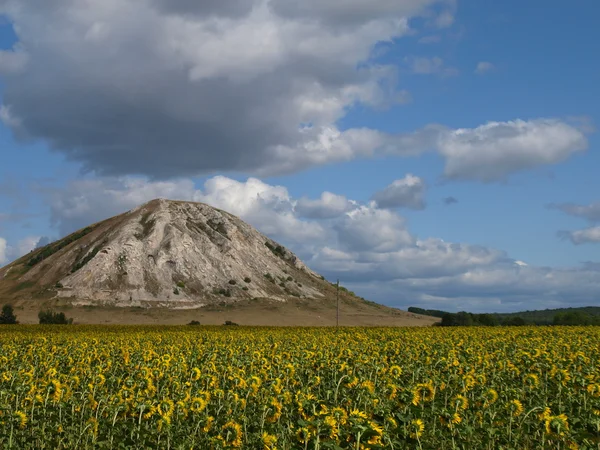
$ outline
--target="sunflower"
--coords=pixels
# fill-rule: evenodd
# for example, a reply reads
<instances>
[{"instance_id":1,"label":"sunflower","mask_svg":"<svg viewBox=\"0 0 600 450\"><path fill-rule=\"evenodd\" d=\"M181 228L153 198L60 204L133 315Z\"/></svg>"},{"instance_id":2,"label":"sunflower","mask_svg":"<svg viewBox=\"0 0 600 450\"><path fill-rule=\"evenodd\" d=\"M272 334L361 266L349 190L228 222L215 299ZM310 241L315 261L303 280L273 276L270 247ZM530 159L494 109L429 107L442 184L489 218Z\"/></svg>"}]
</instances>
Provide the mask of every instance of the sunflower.
<instances>
[{"instance_id":1,"label":"sunflower","mask_svg":"<svg viewBox=\"0 0 600 450\"><path fill-rule=\"evenodd\" d=\"M507 404L507 408L511 411L512 416L516 417L522 414L524 409L522 404L519 400L515 399L513 399Z\"/></svg>"},{"instance_id":2,"label":"sunflower","mask_svg":"<svg viewBox=\"0 0 600 450\"><path fill-rule=\"evenodd\" d=\"M242 429L241 425L236 422L232 420L222 426L221 431L222 432L221 436L224 443L233 447L238 448L242 446Z\"/></svg>"},{"instance_id":3,"label":"sunflower","mask_svg":"<svg viewBox=\"0 0 600 450\"><path fill-rule=\"evenodd\" d=\"M266 432L263 432L261 438L263 446L263 450L276 450L276 449L275 445L277 441L277 437Z\"/></svg>"},{"instance_id":4,"label":"sunflower","mask_svg":"<svg viewBox=\"0 0 600 450\"><path fill-rule=\"evenodd\" d=\"M157 405L156 409L158 413L164 421L168 424L170 424L171 418L173 414L175 407L174 402L170 399L164 399Z\"/></svg>"},{"instance_id":5,"label":"sunflower","mask_svg":"<svg viewBox=\"0 0 600 450\"><path fill-rule=\"evenodd\" d=\"M312 431L307 427L300 427L296 432L295 436L298 441L299 442L303 444L307 444L310 440L314 432Z\"/></svg>"},{"instance_id":6,"label":"sunflower","mask_svg":"<svg viewBox=\"0 0 600 450\"><path fill-rule=\"evenodd\" d=\"M468 409L469 405L468 399L464 396L459 394L454 397L454 404L457 410L464 410Z\"/></svg>"},{"instance_id":7,"label":"sunflower","mask_svg":"<svg viewBox=\"0 0 600 450\"><path fill-rule=\"evenodd\" d=\"M411 438L413 439L417 439L417 440L421 437L423 433L425 428L424 423L421 419L415 419L410 422L409 429L409 433Z\"/></svg>"},{"instance_id":8,"label":"sunflower","mask_svg":"<svg viewBox=\"0 0 600 450\"><path fill-rule=\"evenodd\" d=\"M202 430L204 433L208 433L211 429L215 419L211 416L209 416L206 420L206 422L204 426L203 425Z\"/></svg>"},{"instance_id":9,"label":"sunflower","mask_svg":"<svg viewBox=\"0 0 600 450\"><path fill-rule=\"evenodd\" d=\"M206 401L202 398L198 397L196 397L191 400L190 410L195 413L199 413L203 411L207 406L207 405Z\"/></svg>"},{"instance_id":10,"label":"sunflower","mask_svg":"<svg viewBox=\"0 0 600 450\"><path fill-rule=\"evenodd\" d=\"M95 438L97 438L98 434L98 429L99 425L97 419L94 417L92 417L87 420L87 423L89 427L89 433Z\"/></svg>"},{"instance_id":11,"label":"sunflower","mask_svg":"<svg viewBox=\"0 0 600 450\"><path fill-rule=\"evenodd\" d=\"M14 415L19 425L19 428L24 429L28 421L27 414L22 411L18 410L14 412Z\"/></svg>"},{"instance_id":12,"label":"sunflower","mask_svg":"<svg viewBox=\"0 0 600 450\"><path fill-rule=\"evenodd\" d=\"M330 439L338 440L339 436L339 429L337 420L332 416L326 416L323 422L325 426L329 429L329 433L328 435Z\"/></svg>"},{"instance_id":13,"label":"sunflower","mask_svg":"<svg viewBox=\"0 0 600 450\"><path fill-rule=\"evenodd\" d=\"M591 396L596 398L600 397L600 384L591 384L587 386L586 390Z\"/></svg>"},{"instance_id":14,"label":"sunflower","mask_svg":"<svg viewBox=\"0 0 600 450\"><path fill-rule=\"evenodd\" d=\"M331 410L331 416L333 416L339 424L344 425L347 423L348 415L344 409L339 407L336 407Z\"/></svg>"},{"instance_id":15,"label":"sunflower","mask_svg":"<svg viewBox=\"0 0 600 450\"><path fill-rule=\"evenodd\" d=\"M544 423L546 433L550 435L557 436L563 436L565 432L569 430L568 418L565 414L561 414L556 416L549 416L545 418Z\"/></svg>"},{"instance_id":16,"label":"sunflower","mask_svg":"<svg viewBox=\"0 0 600 450\"><path fill-rule=\"evenodd\" d=\"M394 365L389 368L389 374L394 377L399 377L402 373L402 369L401 367L397 365Z\"/></svg>"},{"instance_id":17,"label":"sunflower","mask_svg":"<svg viewBox=\"0 0 600 450\"><path fill-rule=\"evenodd\" d=\"M485 392L484 397L484 407L488 407L496 402L498 398L498 394L496 390L490 388Z\"/></svg>"},{"instance_id":18,"label":"sunflower","mask_svg":"<svg viewBox=\"0 0 600 450\"><path fill-rule=\"evenodd\" d=\"M527 388L532 390L538 387L539 385L539 378L536 374L532 373L528 374L524 377L524 383Z\"/></svg>"},{"instance_id":19,"label":"sunflower","mask_svg":"<svg viewBox=\"0 0 600 450\"><path fill-rule=\"evenodd\" d=\"M415 388L412 391L413 395L412 404L417 407L420 403L429 402L433 401L435 395L435 391L431 382L427 383L421 383L417 384Z\"/></svg>"},{"instance_id":20,"label":"sunflower","mask_svg":"<svg viewBox=\"0 0 600 450\"><path fill-rule=\"evenodd\" d=\"M457 413L452 414L452 415L450 419L450 423L453 424L457 425L461 423L462 421L462 417Z\"/></svg>"},{"instance_id":21,"label":"sunflower","mask_svg":"<svg viewBox=\"0 0 600 450\"><path fill-rule=\"evenodd\" d=\"M280 401L276 398L272 398L270 404L272 408L272 413L266 417L266 420L270 423L274 423L278 421L281 416L283 406Z\"/></svg>"}]
</instances>

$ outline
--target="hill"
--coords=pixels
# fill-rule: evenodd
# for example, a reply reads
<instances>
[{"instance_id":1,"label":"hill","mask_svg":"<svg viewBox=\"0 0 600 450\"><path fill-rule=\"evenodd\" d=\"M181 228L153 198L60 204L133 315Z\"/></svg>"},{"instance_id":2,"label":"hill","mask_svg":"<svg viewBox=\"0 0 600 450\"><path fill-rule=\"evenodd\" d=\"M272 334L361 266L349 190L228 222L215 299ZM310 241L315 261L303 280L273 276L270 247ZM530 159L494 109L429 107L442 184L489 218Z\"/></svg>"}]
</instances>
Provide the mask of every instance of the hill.
<instances>
[{"instance_id":1,"label":"hill","mask_svg":"<svg viewBox=\"0 0 600 450\"><path fill-rule=\"evenodd\" d=\"M205 316L222 310L244 322L244 316L260 315L249 321L255 324L276 325L279 318L287 314L301 319L288 320L293 325L330 324L316 319L320 316L335 317L330 311L335 305L335 289L330 283L309 268L291 251L261 233L237 217L202 203L156 199L125 213L89 226L20 258L0 270L0 301L13 303L23 317L42 307L80 308L81 322L101 322L122 316L121 322L139 323L141 311L152 309L151 316L162 309L171 312L158 315L158 319L175 316L177 324L192 315L191 311L201 311ZM434 320L369 302L341 288L340 297L346 317L372 315L374 325L384 317L429 325ZM258 323L261 315L270 316L269 323ZM101 311L107 311L105 319Z\"/></svg>"}]
</instances>

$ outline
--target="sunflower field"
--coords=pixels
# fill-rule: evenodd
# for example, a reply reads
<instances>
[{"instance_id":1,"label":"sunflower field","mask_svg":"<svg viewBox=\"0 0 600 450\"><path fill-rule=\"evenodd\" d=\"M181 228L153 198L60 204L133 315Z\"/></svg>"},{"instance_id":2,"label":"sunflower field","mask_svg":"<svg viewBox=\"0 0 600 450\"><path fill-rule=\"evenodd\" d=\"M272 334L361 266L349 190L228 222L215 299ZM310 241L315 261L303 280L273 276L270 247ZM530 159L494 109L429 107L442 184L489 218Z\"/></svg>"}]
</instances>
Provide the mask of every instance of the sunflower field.
<instances>
[{"instance_id":1,"label":"sunflower field","mask_svg":"<svg viewBox=\"0 0 600 450\"><path fill-rule=\"evenodd\" d=\"M600 327L438 328L286 328L194 327L6 326L0 328L0 448L15 449L288 449L600 449Z\"/></svg>"}]
</instances>

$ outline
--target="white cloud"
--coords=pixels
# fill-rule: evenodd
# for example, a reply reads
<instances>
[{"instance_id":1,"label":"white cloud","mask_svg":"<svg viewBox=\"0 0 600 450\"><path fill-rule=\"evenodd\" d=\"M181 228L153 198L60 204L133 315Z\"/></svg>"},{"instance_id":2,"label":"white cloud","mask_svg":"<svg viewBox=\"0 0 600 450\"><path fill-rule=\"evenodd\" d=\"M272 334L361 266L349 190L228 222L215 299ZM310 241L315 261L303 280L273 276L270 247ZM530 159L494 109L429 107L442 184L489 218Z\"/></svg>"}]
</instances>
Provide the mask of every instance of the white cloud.
<instances>
[{"instance_id":1,"label":"white cloud","mask_svg":"<svg viewBox=\"0 0 600 450\"><path fill-rule=\"evenodd\" d=\"M316 222L309 222L298 219L294 211L294 204L285 187L269 185L255 178L250 178L245 182L241 182L222 176L216 176L205 182L203 191L199 191L195 194L194 199L228 211L240 217L274 239L280 239L287 243L291 242L309 245L323 240L327 233L324 227Z\"/></svg>"},{"instance_id":2,"label":"white cloud","mask_svg":"<svg viewBox=\"0 0 600 450\"><path fill-rule=\"evenodd\" d=\"M304 197L299 199L296 203L295 209L299 216L314 219L330 219L338 217L356 207L356 202L349 201L346 197L328 192L323 192L318 200L312 200Z\"/></svg>"},{"instance_id":3,"label":"white cloud","mask_svg":"<svg viewBox=\"0 0 600 450\"><path fill-rule=\"evenodd\" d=\"M157 179L218 171L241 171L262 175L302 169L311 165L343 160L376 151L371 142L355 142L370 139L363 130L339 132L335 125L356 103L376 108L407 100L407 93L397 87L397 68L377 63L373 51L378 42L392 42L410 33L409 19L426 13L447 0L362 0L340 1L239 0L194 2L186 0L114 0L77 2L62 0L41 3L36 0L3 0L0 9L18 28L20 58L28 58L18 74L7 74L4 80L3 101L12 118L18 118L24 137L42 138L54 149L83 164L84 168L105 176L143 174ZM3 53L4 66L15 66L15 55ZM302 124L312 123L312 132L302 132Z\"/></svg>"},{"instance_id":4,"label":"white cloud","mask_svg":"<svg viewBox=\"0 0 600 450\"><path fill-rule=\"evenodd\" d=\"M193 182L189 180L178 180L166 182L153 182L133 177L115 178L110 177L72 181L66 188L53 190L47 193L51 211L51 221L56 225L61 236L93 223L124 212L155 198L164 198L184 200L192 200L196 191Z\"/></svg>"},{"instance_id":5,"label":"white cloud","mask_svg":"<svg viewBox=\"0 0 600 450\"><path fill-rule=\"evenodd\" d=\"M0 121L5 125L10 128L16 131L20 128L22 124L21 120L17 117L13 115L11 111L11 107L6 105L0 105Z\"/></svg>"},{"instance_id":6,"label":"white cloud","mask_svg":"<svg viewBox=\"0 0 600 450\"><path fill-rule=\"evenodd\" d=\"M38 236L28 236L17 241L15 245L9 245L7 240L3 238L0 238L0 267L28 253L36 247L36 245L40 239Z\"/></svg>"},{"instance_id":7,"label":"white cloud","mask_svg":"<svg viewBox=\"0 0 600 450\"><path fill-rule=\"evenodd\" d=\"M270 237L288 246L312 268L330 279L339 278L345 286L370 299L402 307L425 305L446 310L497 311L594 304L600 285L600 264L592 263L570 268L552 268L533 266L512 258L503 251L475 245L448 242L435 238L417 238L408 228L405 219L392 210L380 209L373 201L362 205L347 198L354 207L338 216L312 219L300 216L298 209L299 200L294 199L284 186L274 186L254 178L241 181L219 176L207 180L202 189L195 189L191 180L181 180L173 185L130 179L98 179L94 184L72 183L62 192L56 191L51 194L62 201L53 204L54 219L61 225L93 222L99 210L106 211L121 199L139 202L147 196L169 193L167 197L202 201L236 214ZM330 205L324 195L307 205ZM341 197L331 193L333 204L337 205ZM125 207L128 201L122 201L119 207ZM55 208L64 204L64 211Z\"/></svg>"},{"instance_id":8,"label":"white cloud","mask_svg":"<svg viewBox=\"0 0 600 450\"><path fill-rule=\"evenodd\" d=\"M423 209L425 206L425 193L426 185L422 179L411 174L407 174L404 178L400 179L394 181L383 190L376 193L370 198L375 201L380 208L391 208L404 207L412 209Z\"/></svg>"},{"instance_id":9,"label":"white cloud","mask_svg":"<svg viewBox=\"0 0 600 450\"><path fill-rule=\"evenodd\" d=\"M495 66L491 63L489 62L483 61L478 63L475 69L475 73L481 75L491 72L495 70Z\"/></svg>"},{"instance_id":10,"label":"white cloud","mask_svg":"<svg viewBox=\"0 0 600 450\"><path fill-rule=\"evenodd\" d=\"M38 243L40 240L40 236L28 236L18 241L16 249L16 253L15 257L18 258L28 253L36 248Z\"/></svg>"},{"instance_id":11,"label":"white cloud","mask_svg":"<svg viewBox=\"0 0 600 450\"><path fill-rule=\"evenodd\" d=\"M454 14L450 11L443 11L442 13L437 16L435 20L435 24L437 28L446 28L451 26L454 22Z\"/></svg>"},{"instance_id":12,"label":"white cloud","mask_svg":"<svg viewBox=\"0 0 600 450\"><path fill-rule=\"evenodd\" d=\"M8 257L7 253L8 247L6 239L0 237L0 267L8 262Z\"/></svg>"},{"instance_id":13,"label":"white cloud","mask_svg":"<svg viewBox=\"0 0 600 450\"><path fill-rule=\"evenodd\" d=\"M342 249L350 251L390 252L403 246L411 244L414 240L406 228L404 219L391 211L378 209L372 205L365 205L345 214L339 222L334 225L338 238L338 243Z\"/></svg>"},{"instance_id":14,"label":"white cloud","mask_svg":"<svg viewBox=\"0 0 600 450\"><path fill-rule=\"evenodd\" d=\"M572 203L551 204L547 206L552 209L557 209L567 214L577 217L583 218L593 223L600 222L600 202L594 202L587 205L581 205Z\"/></svg>"},{"instance_id":15,"label":"white cloud","mask_svg":"<svg viewBox=\"0 0 600 450\"><path fill-rule=\"evenodd\" d=\"M408 57L404 59L412 72L416 74L438 74L442 76L456 76L460 72L455 68L445 66L443 59L436 56L431 58L425 57Z\"/></svg>"},{"instance_id":16,"label":"white cloud","mask_svg":"<svg viewBox=\"0 0 600 450\"><path fill-rule=\"evenodd\" d=\"M559 231L558 236L563 238L568 239L574 244L576 245L588 243L600 243L600 226L596 226L579 230L571 231Z\"/></svg>"},{"instance_id":17,"label":"white cloud","mask_svg":"<svg viewBox=\"0 0 600 450\"><path fill-rule=\"evenodd\" d=\"M573 154L587 148L587 139L582 131L564 122L554 119L540 119L528 121L520 120L505 122L490 122L473 129L457 129L440 134L437 146L439 152L446 160L444 175L450 179L466 179L486 182L503 180L511 173L544 165L561 162Z\"/></svg>"}]
</instances>

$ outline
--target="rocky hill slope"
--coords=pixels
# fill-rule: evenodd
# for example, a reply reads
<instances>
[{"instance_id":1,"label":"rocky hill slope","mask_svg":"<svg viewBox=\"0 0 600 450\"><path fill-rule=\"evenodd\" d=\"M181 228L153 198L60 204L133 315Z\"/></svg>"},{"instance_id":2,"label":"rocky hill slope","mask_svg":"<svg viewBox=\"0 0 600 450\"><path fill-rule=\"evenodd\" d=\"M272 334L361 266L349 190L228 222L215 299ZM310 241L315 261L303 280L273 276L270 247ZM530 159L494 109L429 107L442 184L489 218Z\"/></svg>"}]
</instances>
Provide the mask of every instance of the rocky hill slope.
<instances>
[{"instance_id":1,"label":"rocky hill slope","mask_svg":"<svg viewBox=\"0 0 600 450\"><path fill-rule=\"evenodd\" d=\"M308 268L291 252L233 215L201 203L185 202L156 199L128 212L82 229L58 241L36 250L0 270L0 298L16 298L30 296L53 296L70 298L79 303L97 303L129 306L149 303L196 306L254 298L266 298L284 301L288 298L319 298L328 283Z\"/></svg>"}]
</instances>

